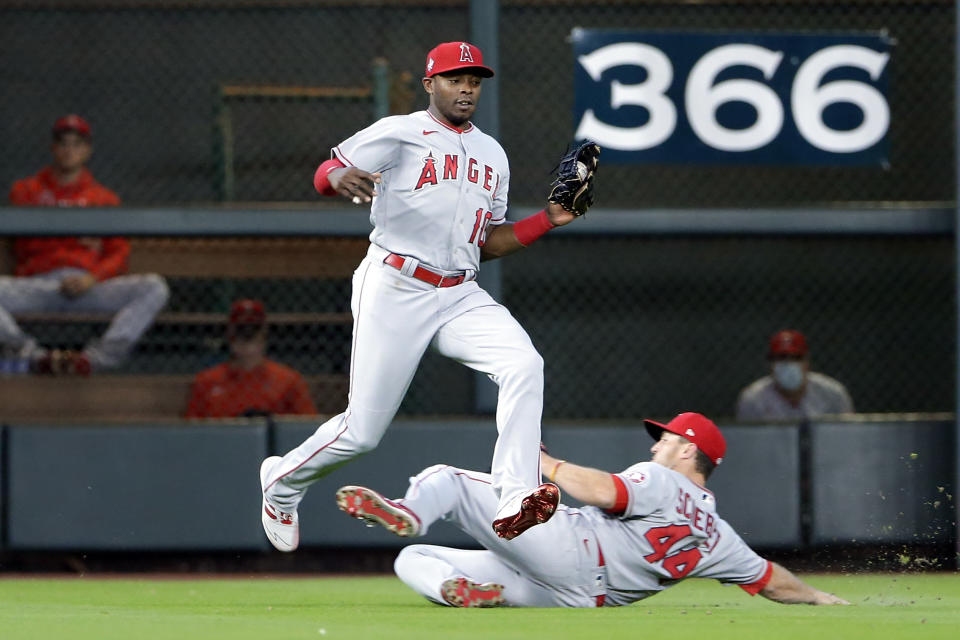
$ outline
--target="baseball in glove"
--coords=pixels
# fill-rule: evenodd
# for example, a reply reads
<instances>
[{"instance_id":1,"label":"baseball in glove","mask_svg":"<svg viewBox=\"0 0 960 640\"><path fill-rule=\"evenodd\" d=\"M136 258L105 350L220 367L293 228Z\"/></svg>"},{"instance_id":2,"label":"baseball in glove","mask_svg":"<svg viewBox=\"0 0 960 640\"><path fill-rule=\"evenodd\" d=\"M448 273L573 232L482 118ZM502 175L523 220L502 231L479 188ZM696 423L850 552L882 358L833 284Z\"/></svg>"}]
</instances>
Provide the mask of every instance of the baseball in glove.
<instances>
[{"instance_id":1,"label":"baseball in glove","mask_svg":"<svg viewBox=\"0 0 960 640\"><path fill-rule=\"evenodd\" d=\"M570 146L555 169L556 176L552 182L548 201L560 205L567 211L577 216L583 216L594 202L593 191L593 179L598 167L600 148L594 141L585 140Z\"/></svg>"}]
</instances>

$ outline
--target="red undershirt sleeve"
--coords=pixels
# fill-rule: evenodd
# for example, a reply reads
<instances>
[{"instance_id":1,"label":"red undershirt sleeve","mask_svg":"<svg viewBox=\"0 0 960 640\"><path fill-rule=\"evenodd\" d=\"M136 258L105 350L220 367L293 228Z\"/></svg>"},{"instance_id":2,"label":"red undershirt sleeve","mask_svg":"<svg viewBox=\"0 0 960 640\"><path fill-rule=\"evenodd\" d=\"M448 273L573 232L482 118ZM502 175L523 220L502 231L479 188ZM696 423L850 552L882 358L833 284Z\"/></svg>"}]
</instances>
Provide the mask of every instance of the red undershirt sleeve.
<instances>
[{"instance_id":1,"label":"red undershirt sleeve","mask_svg":"<svg viewBox=\"0 0 960 640\"><path fill-rule=\"evenodd\" d=\"M741 587L741 588L752 596L757 594L765 588L769 582L772 576L773 564L767 561L766 569L760 578L753 583L737 585Z\"/></svg>"},{"instance_id":2,"label":"red undershirt sleeve","mask_svg":"<svg viewBox=\"0 0 960 640\"><path fill-rule=\"evenodd\" d=\"M622 515L625 511L628 504L629 495L625 484L621 478L615 474L611 474L616 490L615 504L611 508L604 510L611 515Z\"/></svg>"}]
</instances>

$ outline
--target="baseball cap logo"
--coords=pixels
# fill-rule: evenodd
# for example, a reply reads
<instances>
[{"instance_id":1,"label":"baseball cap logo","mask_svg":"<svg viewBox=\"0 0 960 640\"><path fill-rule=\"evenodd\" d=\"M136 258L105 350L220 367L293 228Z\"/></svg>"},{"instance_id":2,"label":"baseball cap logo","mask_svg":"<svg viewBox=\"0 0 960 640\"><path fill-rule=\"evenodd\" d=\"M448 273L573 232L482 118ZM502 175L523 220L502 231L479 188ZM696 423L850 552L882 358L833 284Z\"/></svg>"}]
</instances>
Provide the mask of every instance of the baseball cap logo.
<instances>
[{"instance_id":1,"label":"baseball cap logo","mask_svg":"<svg viewBox=\"0 0 960 640\"><path fill-rule=\"evenodd\" d=\"M697 435L696 434L693 429L689 428L687 428L685 432L685 435L690 437L694 437Z\"/></svg>"},{"instance_id":2,"label":"baseball cap logo","mask_svg":"<svg viewBox=\"0 0 960 640\"><path fill-rule=\"evenodd\" d=\"M431 71L434 66L435 62L433 58L432 57L428 60L427 64L426 69L428 73Z\"/></svg>"},{"instance_id":3,"label":"baseball cap logo","mask_svg":"<svg viewBox=\"0 0 960 640\"><path fill-rule=\"evenodd\" d=\"M466 43L460 43L460 62L468 62L473 63L474 61L472 54L470 50L470 46Z\"/></svg>"}]
</instances>

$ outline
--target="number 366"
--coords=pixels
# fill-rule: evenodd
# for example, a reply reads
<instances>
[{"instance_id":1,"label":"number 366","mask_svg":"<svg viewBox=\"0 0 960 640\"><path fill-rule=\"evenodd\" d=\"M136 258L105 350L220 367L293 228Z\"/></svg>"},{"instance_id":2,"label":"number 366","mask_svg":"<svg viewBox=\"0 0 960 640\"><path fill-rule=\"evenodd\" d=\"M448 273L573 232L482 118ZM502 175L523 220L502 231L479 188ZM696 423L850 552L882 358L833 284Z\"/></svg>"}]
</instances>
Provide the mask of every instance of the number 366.
<instances>
[{"instance_id":1,"label":"number 366","mask_svg":"<svg viewBox=\"0 0 960 640\"><path fill-rule=\"evenodd\" d=\"M715 82L722 70L735 66L759 68L766 80L771 79L783 60L783 52L749 44L731 44L715 48L698 60L691 70L684 91L687 118L694 133L705 144L722 151L743 152L763 147L775 139L783 127L784 107L775 91L761 82L748 79L731 79ZM825 75L834 69L849 67L865 70L873 81L877 80L888 61L889 54L854 45L836 45L819 50L804 61L797 70L790 92L791 111L798 131L812 146L832 153L853 153L869 148L886 135L890 119L889 107L882 93L867 83L851 80L835 80L821 84ZM599 82L603 71L621 65L641 66L648 72L643 83L625 84L613 79L610 89L610 106L615 109L625 105L643 106L649 114L648 122L636 127L615 126L600 120L591 108L585 111L577 129L577 137L594 139L602 146L631 152L655 147L669 138L677 126L677 108L665 94L673 80L673 67L668 57L656 47L634 42L607 45L577 59L594 81ZM728 128L717 120L717 111L722 104L735 101L750 104L756 110L756 119L749 127L737 129ZM825 108L836 103L850 103L859 108L863 117L859 125L849 130L832 129L823 120Z\"/></svg>"}]
</instances>

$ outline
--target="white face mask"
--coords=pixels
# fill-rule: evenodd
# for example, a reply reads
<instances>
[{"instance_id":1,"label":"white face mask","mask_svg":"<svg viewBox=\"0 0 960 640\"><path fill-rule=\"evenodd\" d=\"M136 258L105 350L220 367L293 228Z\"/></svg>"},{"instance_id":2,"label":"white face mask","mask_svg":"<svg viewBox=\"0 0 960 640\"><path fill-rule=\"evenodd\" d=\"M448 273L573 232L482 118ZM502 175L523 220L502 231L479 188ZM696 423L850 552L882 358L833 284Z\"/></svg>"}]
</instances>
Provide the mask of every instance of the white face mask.
<instances>
[{"instance_id":1,"label":"white face mask","mask_svg":"<svg viewBox=\"0 0 960 640\"><path fill-rule=\"evenodd\" d=\"M776 361L773 366L773 376L778 386L787 391L795 391L800 389L803 385L805 381L805 374L802 362L788 361Z\"/></svg>"}]
</instances>

